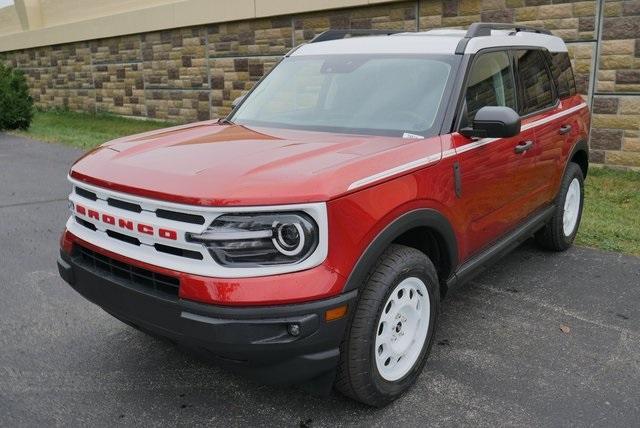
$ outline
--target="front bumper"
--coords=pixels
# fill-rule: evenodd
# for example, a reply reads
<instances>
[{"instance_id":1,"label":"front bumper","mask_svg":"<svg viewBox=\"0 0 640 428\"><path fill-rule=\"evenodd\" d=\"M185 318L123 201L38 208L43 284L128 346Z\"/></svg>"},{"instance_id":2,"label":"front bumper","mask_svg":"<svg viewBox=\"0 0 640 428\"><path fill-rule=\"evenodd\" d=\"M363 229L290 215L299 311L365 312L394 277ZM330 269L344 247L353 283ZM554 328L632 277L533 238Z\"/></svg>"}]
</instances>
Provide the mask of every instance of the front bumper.
<instances>
[{"instance_id":1,"label":"front bumper","mask_svg":"<svg viewBox=\"0 0 640 428\"><path fill-rule=\"evenodd\" d=\"M114 316L145 331L165 337L177 343L203 351L224 365L240 370L269 383L297 383L312 379L332 371L337 364L339 357L339 348L349 317L327 322L324 318L325 311L346 304L352 309L356 296L355 291L327 299L306 303L274 306L242 307L217 306L190 301L166 294L89 265L74 253L70 255L61 250L58 262L58 269L63 279L82 295ZM291 325L297 325L300 334L294 336L288 332Z\"/></svg>"}]
</instances>

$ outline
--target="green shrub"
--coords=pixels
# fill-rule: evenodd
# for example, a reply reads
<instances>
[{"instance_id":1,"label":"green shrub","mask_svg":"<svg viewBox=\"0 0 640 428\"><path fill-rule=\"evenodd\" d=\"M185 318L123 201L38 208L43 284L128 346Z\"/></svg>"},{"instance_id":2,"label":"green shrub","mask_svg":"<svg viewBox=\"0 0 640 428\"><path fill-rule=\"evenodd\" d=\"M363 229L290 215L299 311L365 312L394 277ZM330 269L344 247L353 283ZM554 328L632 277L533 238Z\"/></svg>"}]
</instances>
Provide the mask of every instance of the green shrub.
<instances>
[{"instance_id":1,"label":"green shrub","mask_svg":"<svg viewBox=\"0 0 640 428\"><path fill-rule=\"evenodd\" d=\"M33 101L29 94L28 86L22 71L13 69L0 64L0 130L7 129L27 129L31 122L33 115Z\"/></svg>"}]
</instances>

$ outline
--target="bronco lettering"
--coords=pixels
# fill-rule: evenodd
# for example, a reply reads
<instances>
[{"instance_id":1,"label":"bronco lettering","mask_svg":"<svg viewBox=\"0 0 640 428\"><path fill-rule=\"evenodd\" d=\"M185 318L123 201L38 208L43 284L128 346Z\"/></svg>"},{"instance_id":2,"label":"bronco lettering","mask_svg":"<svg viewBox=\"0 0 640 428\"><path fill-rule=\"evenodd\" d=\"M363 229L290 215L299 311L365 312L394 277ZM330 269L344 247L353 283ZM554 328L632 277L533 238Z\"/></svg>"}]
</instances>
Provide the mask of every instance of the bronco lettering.
<instances>
[{"instance_id":1,"label":"bronco lettering","mask_svg":"<svg viewBox=\"0 0 640 428\"><path fill-rule=\"evenodd\" d=\"M97 220L109 225L118 227L118 228L131 231L136 230L140 233L159 237L170 240L177 240L177 231L165 228L160 228L144 223L137 223L131 220L122 218L118 218L112 215L96 211L96 210L87 208L79 204L75 204L75 211L78 215L86 217L93 220Z\"/></svg>"}]
</instances>

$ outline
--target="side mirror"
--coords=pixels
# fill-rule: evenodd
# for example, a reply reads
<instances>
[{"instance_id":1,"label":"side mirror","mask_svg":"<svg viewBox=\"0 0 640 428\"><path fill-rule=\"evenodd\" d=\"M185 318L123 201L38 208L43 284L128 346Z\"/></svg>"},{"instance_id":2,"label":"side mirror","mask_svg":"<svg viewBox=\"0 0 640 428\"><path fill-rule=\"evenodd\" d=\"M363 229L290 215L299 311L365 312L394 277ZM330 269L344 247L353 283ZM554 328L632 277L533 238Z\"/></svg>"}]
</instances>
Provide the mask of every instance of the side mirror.
<instances>
[{"instance_id":1,"label":"side mirror","mask_svg":"<svg viewBox=\"0 0 640 428\"><path fill-rule=\"evenodd\" d=\"M246 95L241 95L243 96L237 97L237 98L233 100L231 105L234 110L240 103L241 103L245 96Z\"/></svg>"},{"instance_id":2,"label":"side mirror","mask_svg":"<svg viewBox=\"0 0 640 428\"><path fill-rule=\"evenodd\" d=\"M467 137L492 138L506 138L515 136L520 133L521 125L521 120L519 115L511 107L497 106L486 106L479 109L473 120L473 128L467 127L460 130L461 134Z\"/></svg>"}]
</instances>

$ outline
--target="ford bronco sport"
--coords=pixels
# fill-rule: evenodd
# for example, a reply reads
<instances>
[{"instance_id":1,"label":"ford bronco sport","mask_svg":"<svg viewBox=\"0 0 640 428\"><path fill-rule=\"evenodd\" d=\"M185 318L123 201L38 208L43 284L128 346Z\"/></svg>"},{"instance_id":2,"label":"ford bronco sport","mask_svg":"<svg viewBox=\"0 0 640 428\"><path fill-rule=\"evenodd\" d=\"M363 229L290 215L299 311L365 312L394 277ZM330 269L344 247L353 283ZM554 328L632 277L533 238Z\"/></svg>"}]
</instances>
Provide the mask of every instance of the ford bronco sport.
<instances>
[{"instance_id":1,"label":"ford bronco sport","mask_svg":"<svg viewBox=\"0 0 640 428\"><path fill-rule=\"evenodd\" d=\"M580 221L588 159L589 111L576 89L565 43L545 30L502 24L476 23L466 31L442 29L416 33L331 30L294 49L237 104L227 118L174 127L110 141L84 156L71 167L70 217L60 243L59 274L78 292L127 324L198 349L225 364L251 373L267 382L304 383L327 388L332 385L348 396L374 406L385 405L407 390L421 372L432 344L442 296L532 235L546 249L561 251L572 245Z\"/></svg>"}]
</instances>

